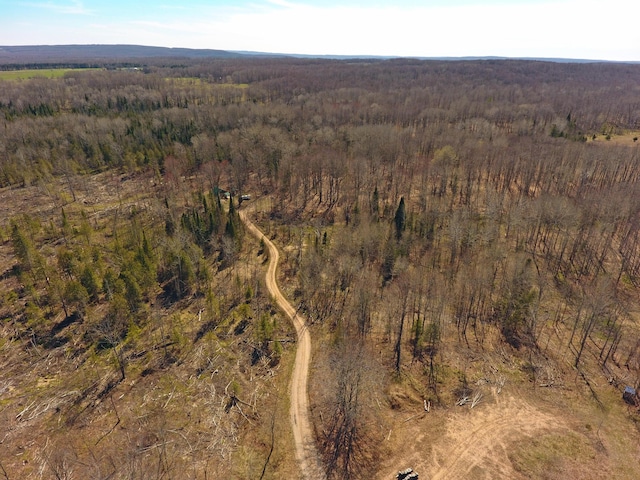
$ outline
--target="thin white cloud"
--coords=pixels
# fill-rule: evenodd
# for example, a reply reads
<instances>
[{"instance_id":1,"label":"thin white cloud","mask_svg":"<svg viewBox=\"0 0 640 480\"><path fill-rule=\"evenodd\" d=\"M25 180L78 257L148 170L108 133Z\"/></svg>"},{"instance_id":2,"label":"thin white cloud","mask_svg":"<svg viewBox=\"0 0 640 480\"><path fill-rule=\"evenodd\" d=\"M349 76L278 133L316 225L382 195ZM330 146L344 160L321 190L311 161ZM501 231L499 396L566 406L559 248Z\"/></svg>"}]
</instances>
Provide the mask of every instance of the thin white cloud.
<instances>
[{"instance_id":1,"label":"thin white cloud","mask_svg":"<svg viewBox=\"0 0 640 480\"><path fill-rule=\"evenodd\" d=\"M285 0L267 0L267 3L278 6L282 7L291 8L299 8L302 4L290 2Z\"/></svg>"},{"instance_id":2,"label":"thin white cloud","mask_svg":"<svg viewBox=\"0 0 640 480\"><path fill-rule=\"evenodd\" d=\"M177 5L167 4L160 4L153 8L156 8L160 10L175 12L188 12L190 11L194 8L188 4L181 4Z\"/></svg>"},{"instance_id":3,"label":"thin white cloud","mask_svg":"<svg viewBox=\"0 0 640 480\"><path fill-rule=\"evenodd\" d=\"M31 3L27 3L24 5L31 7L51 11L59 14L74 15L94 15L94 11L86 8L81 0L73 0L70 2L61 3L49 2Z\"/></svg>"}]
</instances>

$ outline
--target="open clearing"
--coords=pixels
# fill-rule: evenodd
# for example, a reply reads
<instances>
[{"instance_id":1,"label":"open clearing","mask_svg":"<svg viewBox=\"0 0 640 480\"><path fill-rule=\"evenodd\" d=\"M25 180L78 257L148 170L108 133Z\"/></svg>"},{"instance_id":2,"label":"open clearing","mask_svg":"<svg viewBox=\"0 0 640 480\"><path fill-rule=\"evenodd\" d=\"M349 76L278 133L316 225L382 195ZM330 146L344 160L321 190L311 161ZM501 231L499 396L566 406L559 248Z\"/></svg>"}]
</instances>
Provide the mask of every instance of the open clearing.
<instances>
[{"instance_id":1,"label":"open clearing","mask_svg":"<svg viewBox=\"0 0 640 480\"><path fill-rule=\"evenodd\" d=\"M625 146L640 146L640 132L636 131L630 131L622 134L614 134L610 135L608 139L606 135L597 135L595 139L593 137L589 137L587 141L603 145L618 146L624 145Z\"/></svg>"},{"instance_id":2,"label":"open clearing","mask_svg":"<svg viewBox=\"0 0 640 480\"><path fill-rule=\"evenodd\" d=\"M471 475L475 478L513 478L515 473L508 457L509 448L516 441L551 431L565 428L562 421L557 421L553 416L543 412L522 400L507 394L502 396L498 395L494 397L495 404L479 408L477 412L469 411L461 415L455 415L447 421L447 432L442 441L434 450L430 465L425 465L433 479L460 478Z\"/></svg>"},{"instance_id":3,"label":"open clearing","mask_svg":"<svg viewBox=\"0 0 640 480\"><path fill-rule=\"evenodd\" d=\"M93 69L81 69L63 68L61 69L34 69L18 70L0 71L0 80L6 80L10 81L25 80L35 78L62 78L66 73L74 71L82 71L95 70Z\"/></svg>"},{"instance_id":4,"label":"open clearing","mask_svg":"<svg viewBox=\"0 0 640 480\"><path fill-rule=\"evenodd\" d=\"M581 402L573 408L567 407L578 399L574 391L558 389L545 389L531 394L516 387L507 387L498 395L494 387L485 393L480 403L472 410L468 405L437 409L412 416L405 411L400 414L387 438L388 451L375 479L382 480L393 478L398 470L410 467L426 478L436 480L467 478L480 479L602 479L606 478L627 479L637 478L637 464L633 466L634 451L636 459L640 453L637 431L621 430L628 412L623 404L602 413L593 403Z\"/></svg>"}]
</instances>

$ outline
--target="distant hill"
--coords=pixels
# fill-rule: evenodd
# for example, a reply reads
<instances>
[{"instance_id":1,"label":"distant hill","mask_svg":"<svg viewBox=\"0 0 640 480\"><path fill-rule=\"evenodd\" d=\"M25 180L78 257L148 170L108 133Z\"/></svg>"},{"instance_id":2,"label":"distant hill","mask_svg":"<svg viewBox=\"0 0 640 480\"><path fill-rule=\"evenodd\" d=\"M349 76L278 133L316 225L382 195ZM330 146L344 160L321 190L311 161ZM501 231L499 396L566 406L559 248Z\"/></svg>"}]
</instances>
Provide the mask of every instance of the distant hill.
<instances>
[{"instance_id":1,"label":"distant hill","mask_svg":"<svg viewBox=\"0 0 640 480\"><path fill-rule=\"evenodd\" d=\"M239 54L262 57L268 56L277 57L286 57L315 59L348 60L358 59L367 60L387 60L401 58L408 58L416 60L437 61L474 61L497 60L519 60L560 63L640 63L632 61L618 62L606 60L590 59L557 58L555 57L514 57L492 56L462 56L458 57L444 56L424 57L420 56L416 57L387 56L379 55L333 55L329 54L323 55L301 54L291 54L269 53L250 51L233 51Z\"/></svg>"},{"instance_id":2,"label":"distant hill","mask_svg":"<svg viewBox=\"0 0 640 480\"><path fill-rule=\"evenodd\" d=\"M54 63L78 61L88 61L131 60L145 58L185 58L189 59L208 58L238 58L246 55L235 52L230 52L222 50L204 49L172 48L134 45L36 45L32 46L0 46L0 64L17 64Z\"/></svg>"},{"instance_id":3,"label":"distant hill","mask_svg":"<svg viewBox=\"0 0 640 480\"><path fill-rule=\"evenodd\" d=\"M110 63L138 63L140 59L185 59L190 60L220 58L275 57L306 58L314 58L338 60L386 60L400 57L396 56L354 55L324 55L290 54L250 51L232 51L208 49L174 48L152 46L130 45L99 45L44 45L22 46L0 46L0 63L4 68L69 64L87 63L91 64L102 65ZM637 62L608 62L601 60L559 58L509 57L487 56L483 57L468 56L466 57L409 57L418 60L459 61L497 60L524 60L562 63L639 63Z\"/></svg>"}]
</instances>

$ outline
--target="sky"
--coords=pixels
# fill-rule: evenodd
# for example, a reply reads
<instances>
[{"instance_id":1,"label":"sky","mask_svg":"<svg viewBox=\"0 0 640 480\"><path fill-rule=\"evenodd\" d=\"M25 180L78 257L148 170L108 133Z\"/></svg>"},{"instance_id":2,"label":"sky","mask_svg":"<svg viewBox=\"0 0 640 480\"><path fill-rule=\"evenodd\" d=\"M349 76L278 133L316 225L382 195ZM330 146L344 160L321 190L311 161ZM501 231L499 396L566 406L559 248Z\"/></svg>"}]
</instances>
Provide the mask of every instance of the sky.
<instances>
[{"instance_id":1,"label":"sky","mask_svg":"<svg viewBox=\"0 0 640 480\"><path fill-rule=\"evenodd\" d=\"M0 45L122 44L318 55L368 55L414 57L449 57L482 56L565 58L622 61L640 61L640 0L341 0L66 0L0 0Z\"/></svg>"}]
</instances>

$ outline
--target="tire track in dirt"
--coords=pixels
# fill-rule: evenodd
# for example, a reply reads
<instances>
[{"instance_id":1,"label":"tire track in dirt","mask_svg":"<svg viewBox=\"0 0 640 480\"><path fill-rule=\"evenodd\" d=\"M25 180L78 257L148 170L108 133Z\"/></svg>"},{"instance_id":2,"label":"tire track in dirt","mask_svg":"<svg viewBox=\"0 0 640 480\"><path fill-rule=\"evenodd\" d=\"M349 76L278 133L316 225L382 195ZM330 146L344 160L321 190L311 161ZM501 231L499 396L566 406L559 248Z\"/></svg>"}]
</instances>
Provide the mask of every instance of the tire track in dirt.
<instances>
[{"instance_id":1,"label":"tire track in dirt","mask_svg":"<svg viewBox=\"0 0 640 480\"><path fill-rule=\"evenodd\" d=\"M239 211L240 218L249 230L258 240L262 240L269 252L269 263L266 274L266 287L278 305L291 321L296 329L297 337L297 348L290 387L290 418L294 438L296 458L303 476L306 480L325 480L326 478L315 443L309 412L307 386L309 367L311 356L311 338L303 317L299 316L296 311L280 291L276 281L276 272L279 256L277 248L247 217L245 211Z\"/></svg>"},{"instance_id":2,"label":"tire track in dirt","mask_svg":"<svg viewBox=\"0 0 640 480\"><path fill-rule=\"evenodd\" d=\"M464 415L457 414L449 423L447 433L443 439L443 444L434 449L430 477L433 480L469 478L472 473L474 478L519 478L508 457L510 446L518 440L548 431L564 428L563 421L552 415L546 414L533 407L521 399L510 398L502 401L496 396L496 404L485 404Z\"/></svg>"}]
</instances>

